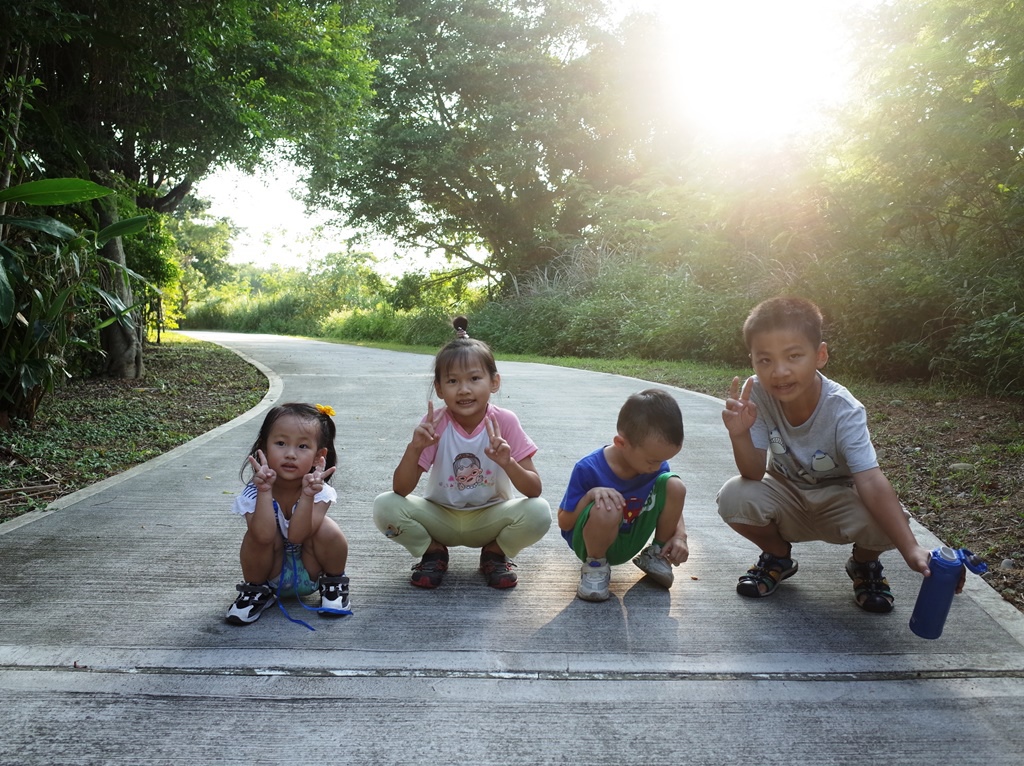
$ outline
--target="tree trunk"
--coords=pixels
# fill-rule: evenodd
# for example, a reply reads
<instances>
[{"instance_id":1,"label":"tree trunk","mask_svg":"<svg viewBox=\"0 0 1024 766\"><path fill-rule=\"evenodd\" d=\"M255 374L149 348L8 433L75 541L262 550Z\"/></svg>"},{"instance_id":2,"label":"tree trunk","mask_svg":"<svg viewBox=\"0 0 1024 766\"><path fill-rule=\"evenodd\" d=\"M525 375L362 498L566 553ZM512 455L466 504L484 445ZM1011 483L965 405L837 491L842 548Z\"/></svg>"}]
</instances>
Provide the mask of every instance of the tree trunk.
<instances>
[{"instance_id":1,"label":"tree trunk","mask_svg":"<svg viewBox=\"0 0 1024 766\"><path fill-rule=\"evenodd\" d=\"M102 329L100 337L102 348L106 355L106 374L111 377L132 379L142 377L144 372L143 353L143 327L138 310L133 310L127 315ZM134 302L131 287L124 272L115 266L103 264L101 268L101 280L104 289L119 299L125 307L132 306ZM116 200L112 196L97 200L100 230L119 221ZM121 266L126 266L124 249L120 238L114 238L105 243L100 252L106 258Z\"/></svg>"}]
</instances>

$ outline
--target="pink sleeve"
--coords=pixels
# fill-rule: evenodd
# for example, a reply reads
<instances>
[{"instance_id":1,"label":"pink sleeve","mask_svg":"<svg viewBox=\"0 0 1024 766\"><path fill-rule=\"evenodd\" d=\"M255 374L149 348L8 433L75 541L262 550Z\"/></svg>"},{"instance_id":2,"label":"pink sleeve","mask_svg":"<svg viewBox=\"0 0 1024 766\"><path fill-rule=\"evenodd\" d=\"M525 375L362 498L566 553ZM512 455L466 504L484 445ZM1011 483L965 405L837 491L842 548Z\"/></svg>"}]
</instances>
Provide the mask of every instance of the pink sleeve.
<instances>
[{"instance_id":1,"label":"pink sleeve","mask_svg":"<svg viewBox=\"0 0 1024 766\"><path fill-rule=\"evenodd\" d=\"M501 436L509 443L512 457L517 462L533 456L537 451L536 445L523 430L517 416L513 412L492 406L490 414L497 420L501 430Z\"/></svg>"}]
</instances>

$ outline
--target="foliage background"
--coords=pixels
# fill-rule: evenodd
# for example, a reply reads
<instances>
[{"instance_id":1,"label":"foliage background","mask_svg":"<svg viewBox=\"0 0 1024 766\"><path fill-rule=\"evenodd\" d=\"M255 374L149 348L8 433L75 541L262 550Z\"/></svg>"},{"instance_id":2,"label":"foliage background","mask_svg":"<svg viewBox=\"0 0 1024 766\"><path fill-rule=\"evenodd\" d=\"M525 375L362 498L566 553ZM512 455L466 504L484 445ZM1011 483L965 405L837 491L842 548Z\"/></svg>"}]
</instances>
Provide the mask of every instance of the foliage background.
<instances>
[{"instance_id":1,"label":"foliage background","mask_svg":"<svg viewBox=\"0 0 1024 766\"><path fill-rule=\"evenodd\" d=\"M1024 115L1024 31L1020 17L995 0L900 0L875 6L854 22L860 56L859 93L824 132L750 147L742 158L717 154L701 143L685 116L669 114L643 53L666 45L656 21L639 15L611 29L587 0L449 3L401 0L370 34L370 50L380 63L363 122L338 145L337 162L321 164L309 177L311 201L335 206L348 222L449 256L450 268L389 278L374 271L374 259L355 242L323 262L220 281L186 311L183 325L431 344L443 337L451 314L467 313L475 331L502 352L742 363L739 327L752 304L778 294L800 294L819 302L827 317L833 369L888 380L949 380L976 385L986 393L1024 393L1022 292L1024 283L1024 193L1020 189ZM498 45L515 30L515 47Z\"/></svg>"}]
</instances>

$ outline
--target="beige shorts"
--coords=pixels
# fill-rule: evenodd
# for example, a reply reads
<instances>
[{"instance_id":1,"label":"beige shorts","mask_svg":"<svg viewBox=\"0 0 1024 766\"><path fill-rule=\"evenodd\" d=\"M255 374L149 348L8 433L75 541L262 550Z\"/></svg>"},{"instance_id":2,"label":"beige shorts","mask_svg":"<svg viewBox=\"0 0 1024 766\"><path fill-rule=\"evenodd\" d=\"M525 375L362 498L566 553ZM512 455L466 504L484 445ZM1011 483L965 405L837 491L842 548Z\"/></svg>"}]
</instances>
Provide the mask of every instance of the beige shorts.
<instances>
[{"instance_id":1,"label":"beige shorts","mask_svg":"<svg viewBox=\"0 0 1024 766\"><path fill-rule=\"evenodd\" d=\"M852 486L832 485L803 489L767 473L761 481L753 481L737 476L726 482L720 490L717 498L719 514L725 522L761 526L775 522L783 539L789 542L823 541L836 544L856 544L863 548L876 551L892 550L896 547L875 521Z\"/></svg>"}]
</instances>

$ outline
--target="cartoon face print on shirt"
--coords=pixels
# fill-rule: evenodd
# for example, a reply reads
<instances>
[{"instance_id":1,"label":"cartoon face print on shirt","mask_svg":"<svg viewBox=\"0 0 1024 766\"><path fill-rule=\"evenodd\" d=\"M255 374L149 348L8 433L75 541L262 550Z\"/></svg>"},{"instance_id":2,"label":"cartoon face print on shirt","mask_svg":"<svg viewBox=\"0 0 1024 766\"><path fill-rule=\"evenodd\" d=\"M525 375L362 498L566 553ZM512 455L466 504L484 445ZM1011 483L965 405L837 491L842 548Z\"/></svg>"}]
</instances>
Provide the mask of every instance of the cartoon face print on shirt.
<instances>
[{"instance_id":1,"label":"cartoon face print on shirt","mask_svg":"<svg viewBox=\"0 0 1024 766\"><path fill-rule=\"evenodd\" d=\"M484 478L485 474L481 466L480 461L476 455L471 453L460 453L453 462L453 476L451 480L460 491L472 488L485 483Z\"/></svg>"}]
</instances>

